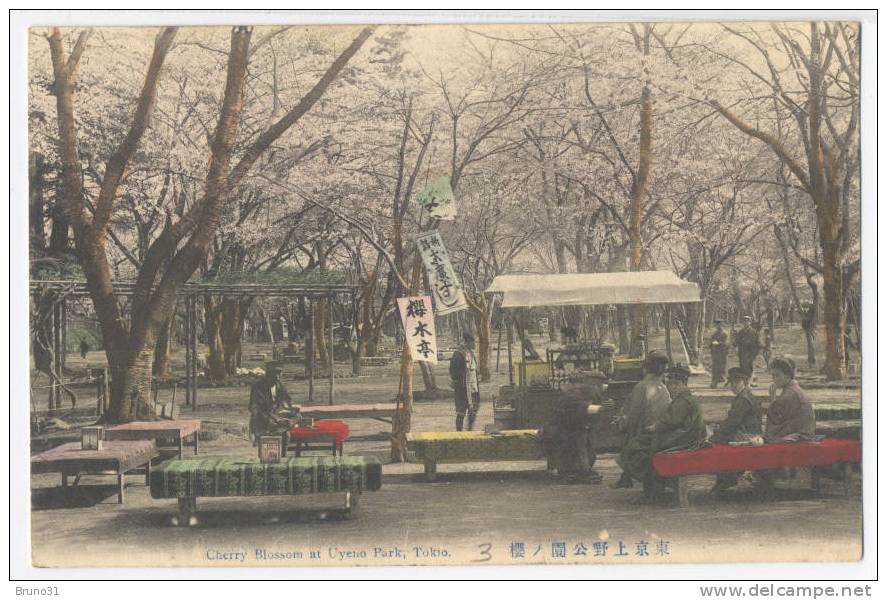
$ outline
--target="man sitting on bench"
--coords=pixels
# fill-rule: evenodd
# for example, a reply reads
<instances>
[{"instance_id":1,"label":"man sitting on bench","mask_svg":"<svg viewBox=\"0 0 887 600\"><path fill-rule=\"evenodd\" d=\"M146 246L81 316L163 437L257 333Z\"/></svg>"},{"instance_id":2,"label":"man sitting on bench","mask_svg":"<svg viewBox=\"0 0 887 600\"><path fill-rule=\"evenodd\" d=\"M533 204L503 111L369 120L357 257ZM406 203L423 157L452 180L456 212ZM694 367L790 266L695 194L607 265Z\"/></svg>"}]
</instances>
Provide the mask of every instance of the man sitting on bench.
<instances>
[{"instance_id":1,"label":"man sitting on bench","mask_svg":"<svg viewBox=\"0 0 887 600\"><path fill-rule=\"evenodd\" d=\"M735 441L742 441L753 436L761 436L762 430L762 410L760 400L753 395L749 386L750 374L741 367L731 367L728 372L728 385L735 395L725 421L718 428L712 437L712 442L723 444ZM717 493L735 486L739 479L737 473L719 473L711 493Z\"/></svg>"},{"instance_id":2,"label":"man sitting on bench","mask_svg":"<svg viewBox=\"0 0 887 600\"><path fill-rule=\"evenodd\" d=\"M283 439L283 447L286 448L288 430L293 426L293 418L298 412L298 408L293 405L290 396L280 379L281 369L274 367L266 367L265 376L251 386L249 407L250 417L249 428L253 445L257 445L260 435L281 435Z\"/></svg>"}]
</instances>

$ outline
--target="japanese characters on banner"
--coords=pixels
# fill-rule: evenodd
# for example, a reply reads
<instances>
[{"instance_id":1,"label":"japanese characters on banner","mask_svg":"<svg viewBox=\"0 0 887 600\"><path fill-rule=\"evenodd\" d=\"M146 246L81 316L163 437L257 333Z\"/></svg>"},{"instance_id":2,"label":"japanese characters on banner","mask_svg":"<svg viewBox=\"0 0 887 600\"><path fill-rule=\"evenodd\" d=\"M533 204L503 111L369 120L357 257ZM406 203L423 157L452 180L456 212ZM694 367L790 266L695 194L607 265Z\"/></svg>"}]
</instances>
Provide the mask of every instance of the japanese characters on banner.
<instances>
[{"instance_id":1,"label":"japanese characters on banner","mask_svg":"<svg viewBox=\"0 0 887 600\"><path fill-rule=\"evenodd\" d=\"M437 346L433 310L430 296L398 297L397 301L403 324L405 335L409 345L412 360L425 361L437 364Z\"/></svg>"},{"instance_id":2,"label":"japanese characters on banner","mask_svg":"<svg viewBox=\"0 0 887 600\"><path fill-rule=\"evenodd\" d=\"M452 265L445 247L438 231L434 230L418 236L416 240L428 277L428 281L435 299L435 307L437 315L444 315L468 308L463 291Z\"/></svg>"},{"instance_id":3,"label":"japanese characters on banner","mask_svg":"<svg viewBox=\"0 0 887 600\"><path fill-rule=\"evenodd\" d=\"M454 220L456 214L456 210L453 191L451 185L451 178L448 176L442 176L433 180L416 196L416 200L420 207L428 211L430 217L436 218L442 220Z\"/></svg>"}]
</instances>

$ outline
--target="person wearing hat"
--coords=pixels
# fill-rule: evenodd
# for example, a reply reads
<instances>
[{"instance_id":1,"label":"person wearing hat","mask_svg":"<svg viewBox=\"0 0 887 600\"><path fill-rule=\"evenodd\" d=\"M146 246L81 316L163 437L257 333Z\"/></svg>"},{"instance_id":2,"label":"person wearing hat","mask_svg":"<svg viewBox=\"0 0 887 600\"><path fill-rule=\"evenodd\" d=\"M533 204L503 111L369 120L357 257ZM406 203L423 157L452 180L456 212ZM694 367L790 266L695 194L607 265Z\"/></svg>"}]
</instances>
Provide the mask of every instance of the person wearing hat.
<instances>
[{"instance_id":1,"label":"person wearing hat","mask_svg":"<svg viewBox=\"0 0 887 600\"><path fill-rule=\"evenodd\" d=\"M795 379L795 362L788 358L774 358L770 364L770 372L774 382L770 387L770 402L767 412L767 418L764 438L767 443L774 443L810 440L815 434L815 415L810 399Z\"/></svg>"},{"instance_id":2,"label":"person wearing hat","mask_svg":"<svg viewBox=\"0 0 887 600\"><path fill-rule=\"evenodd\" d=\"M752 318L749 316L743 316L744 325L734 336L734 345L736 346L739 359L739 366L749 373L753 379L754 363L761 348L758 332L752 325Z\"/></svg>"},{"instance_id":3,"label":"person wearing hat","mask_svg":"<svg viewBox=\"0 0 887 600\"><path fill-rule=\"evenodd\" d=\"M554 403L551 418L542 428L541 435L544 450L549 460L549 464L557 467L559 475L567 481L573 483L600 483L602 476L592 469L597 458L589 430L593 417L589 415L589 406L602 404L605 398L604 387L608 378L601 372L597 370L573 376Z\"/></svg>"},{"instance_id":4,"label":"person wearing hat","mask_svg":"<svg viewBox=\"0 0 887 600\"><path fill-rule=\"evenodd\" d=\"M258 380L251 386L249 406L250 418L249 427L252 440L254 445L258 444L259 437L263 435L278 435L286 436L288 430L292 425L291 417L298 412L280 378L282 371L278 367L267 366L263 377ZM286 447L286 439L283 439L284 447Z\"/></svg>"},{"instance_id":5,"label":"person wearing hat","mask_svg":"<svg viewBox=\"0 0 887 600\"><path fill-rule=\"evenodd\" d=\"M740 367L731 367L728 372L728 386L735 395L733 399L725 421L719 426L711 438L712 442L724 444L735 441L747 436L762 435L762 412L761 401L753 395L748 385L750 374ZM732 473L720 473L712 490L715 493L733 487L738 482L738 474Z\"/></svg>"},{"instance_id":6,"label":"person wearing hat","mask_svg":"<svg viewBox=\"0 0 887 600\"><path fill-rule=\"evenodd\" d=\"M623 414L615 418L611 423L625 432L625 440L617 462L623 468L623 473L618 482L611 484L613 488L629 488L633 486L633 480L637 479L643 482L649 471L649 453L654 437L649 428L655 424L671 402L670 394L663 381L668 364L668 357L659 350L653 350L646 355L643 365L644 377L633 389L630 397L623 409Z\"/></svg>"},{"instance_id":7,"label":"person wearing hat","mask_svg":"<svg viewBox=\"0 0 887 600\"><path fill-rule=\"evenodd\" d=\"M723 321L715 318L714 322L716 329L712 334L709 341L709 347L711 354L712 368L712 378L710 388L715 389L723 381L726 370L727 356L729 351L728 336L723 327Z\"/></svg>"},{"instance_id":8,"label":"person wearing hat","mask_svg":"<svg viewBox=\"0 0 887 600\"><path fill-rule=\"evenodd\" d=\"M689 368L679 362L668 369L666 384L671 398L671 402L657 421L650 429L655 435L652 453L682 450L691 450L699 448L707 440L707 432L699 403L687 385L690 373Z\"/></svg>"},{"instance_id":9,"label":"person wearing hat","mask_svg":"<svg viewBox=\"0 0 887 600\"><path fill-rule=\"evenodd\" d=\"M471 431L474 425L479 408L480 399L478 379L478 365L474 351L475 342L474 337L470 332L466 331L463 335L463 342L454 352L450 361L449 372L455 394L456 424L456 431L462 431L466 413L468 417L467 430Z\"/></svg>"}]
</instances>

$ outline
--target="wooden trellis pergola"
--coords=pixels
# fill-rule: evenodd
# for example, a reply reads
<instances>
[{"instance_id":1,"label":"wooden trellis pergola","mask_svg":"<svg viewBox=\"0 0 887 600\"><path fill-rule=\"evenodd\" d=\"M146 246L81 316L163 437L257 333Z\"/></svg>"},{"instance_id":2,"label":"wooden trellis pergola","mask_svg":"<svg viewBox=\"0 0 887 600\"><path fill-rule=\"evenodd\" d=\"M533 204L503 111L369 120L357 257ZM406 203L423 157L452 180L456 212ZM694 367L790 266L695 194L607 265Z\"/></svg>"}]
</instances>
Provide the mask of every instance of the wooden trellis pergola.
<instances>
[{"instance_id":1,"label":"wooden trellis pergola","mask_svg":"<svg viewBox=\"0 0 887 600\"><path fill-rule=\"evenodd\" d=\"M330 362L329 377L329 404L333 404L335 396L335 378L333 366L334 329L333 310L333 301L339 298L351 299L352 305L358 288L354 285L334 283L256 283L218 282L204 280L185 284L177 293L177 298L183 300L185 309L185 362L186 366L185 383L186 387L185 396L186 404L196 411L198 394L197 377L198 366L197 339L197 303L199 297L208 295L229 298L279 298L306 299L310 301L310 317L313 321L315 301L328 299L328 327ZM89 293L85 280L37 280L31 279L30 284L30 293L38 298L51 291L55 302L52 308L50 343L59 372L61 368L60 361L65 349L63 344L66 338L66 302L68 298L88 297ZM114 292L119 297L132 297L136 285L131 281L114 282ZM309 402L313 400L314 355L312 351L309 361Z\"/></svg>"}]
</instances>

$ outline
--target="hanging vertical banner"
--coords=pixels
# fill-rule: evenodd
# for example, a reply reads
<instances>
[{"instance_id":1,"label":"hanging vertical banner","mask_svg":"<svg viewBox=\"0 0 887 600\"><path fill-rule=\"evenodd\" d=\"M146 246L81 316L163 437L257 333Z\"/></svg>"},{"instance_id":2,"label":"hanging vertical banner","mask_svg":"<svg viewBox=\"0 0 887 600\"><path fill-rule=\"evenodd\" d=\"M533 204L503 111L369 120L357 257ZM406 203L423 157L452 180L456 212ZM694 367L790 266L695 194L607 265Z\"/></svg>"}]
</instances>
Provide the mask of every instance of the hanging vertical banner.
<instances>
[{"instance_id":1,"label":"hanging vertical banner","mask_svg":"<svg viewBox=\"0 0 887 600\"><path fill-rule=\"evenodd\" d=\"M409 344L412 360L437 363L437 345L433 310L430 296L414 296L397 299L405 334Z\"/></svg>"},{"instance_id":2,"label":"hanging vertical banner","mask_svg":"<svg viewBox=\"0 0 887 600\"><path fill-rule=\"evenodd\" d=\"M446 249L438 231L435 230L418 236L416 240L428 277L429 284L434 295L436 312L440 316L468 308L464 293L453 268Z\"/></svg>"},{"instance_id":3,"label":"hanging vertical banner","mask_svg":"<svg viewBox=\"0 0 887 600\"><path fill-rule=\"evenodd\" d=\"M416 200L420 207L428 211L430 217L436 218L442 220L454 220L456 213L456 209L454 199L454 194L451 185L451 180L449 176L442 176L433 180L416 196Z\"/></svg>"}]
</instances>

